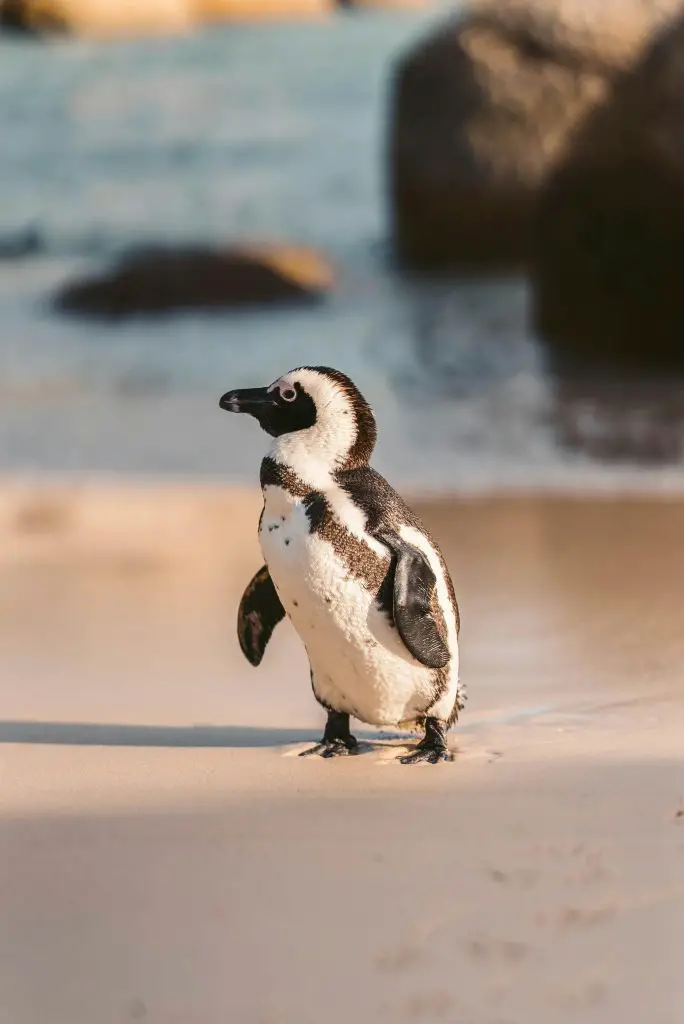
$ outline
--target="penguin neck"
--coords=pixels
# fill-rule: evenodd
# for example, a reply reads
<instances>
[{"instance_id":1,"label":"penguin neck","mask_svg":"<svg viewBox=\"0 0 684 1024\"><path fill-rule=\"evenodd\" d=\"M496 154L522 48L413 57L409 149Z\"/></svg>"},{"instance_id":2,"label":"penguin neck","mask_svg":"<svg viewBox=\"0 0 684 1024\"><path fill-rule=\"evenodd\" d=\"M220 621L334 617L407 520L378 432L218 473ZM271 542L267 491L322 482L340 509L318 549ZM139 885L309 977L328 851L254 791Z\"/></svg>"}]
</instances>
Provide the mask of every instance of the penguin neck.
<instances>
[{"instance_id":1,"label":"penguin neck","mask_svg":"<svg viewBox=\"0 0 684 1024\"><path fill-rule=\"evenodd\" d=\"M344 469L349 447L347 439L343 437L337 437L337 443L322 445L316 443L309 430L282 435L275 439L268 453L271 458L291 471L304 486L312 490L325 491L338 486L335 474Z\"/></svg>"}]
</instances>

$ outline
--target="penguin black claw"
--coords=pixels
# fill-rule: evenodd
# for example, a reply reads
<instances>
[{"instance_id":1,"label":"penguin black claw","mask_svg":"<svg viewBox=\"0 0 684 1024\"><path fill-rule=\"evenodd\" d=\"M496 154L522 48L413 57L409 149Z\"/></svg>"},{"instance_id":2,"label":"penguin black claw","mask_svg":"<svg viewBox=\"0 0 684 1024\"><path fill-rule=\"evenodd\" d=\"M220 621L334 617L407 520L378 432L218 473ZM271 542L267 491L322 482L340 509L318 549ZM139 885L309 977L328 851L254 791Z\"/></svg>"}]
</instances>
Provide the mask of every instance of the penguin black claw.
<instances>
[{"instance_id":1,"label":"penguin black claw","mask_svg":"<svg viewBox=\"0 0 684 1024\"><path fill-rule=\"evenodd\" d=\"M312 756L316 755L325 758L356 755L358 752L358 743L354 737L349 737L349 740L336 739L328 742L322 741L313 747L301 752L300 757Z\"/></svg>"},{"instance_id":2,"label":"penguin black claw","mask_svg":"<svg viewBox=\"0 0 684 1024\"><path fill-rule=\"evenodd\" d=\"M420 747L409 755L400 756L397 760L403 764L414 764L424 762L431 764L436 764L442 762L449 762L454 760L453 755L447 749Z\"/></svg>"},{"instance_id":3,"label":"penguin black claw","mask_svg":"<svg viewBox=\"0 0 684 1024\"><path fill-rule=\"evenodd\" d=\"M327 723L322 740L313 747L301 752L299 756L309 756L316 755L326 758L354 755L358 753L358 742L349 730L349 714L329 710Z\"/></svg>"}]
</instances>

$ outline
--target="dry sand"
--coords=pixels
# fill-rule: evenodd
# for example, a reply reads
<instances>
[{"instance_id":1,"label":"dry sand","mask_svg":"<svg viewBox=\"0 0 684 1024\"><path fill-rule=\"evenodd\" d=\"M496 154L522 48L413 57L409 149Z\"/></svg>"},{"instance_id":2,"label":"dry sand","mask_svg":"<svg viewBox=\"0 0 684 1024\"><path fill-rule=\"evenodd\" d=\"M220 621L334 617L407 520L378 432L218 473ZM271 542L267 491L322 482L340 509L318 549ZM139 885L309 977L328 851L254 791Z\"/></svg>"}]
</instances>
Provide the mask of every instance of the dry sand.
<instances>
[{"instance_id":1,"label":"dry sand","mask_svg":"<svg viewBox=\"0 0 684 1024\"><path fill-rule=\"evenodd\" d=\"M393 760L401 741L364 730L361 757L329 762L294 757L322 728L301 649L288 626L279 627L260 671L241 661L234 634L234 611L242 586L260 561L254 535L259 496L210 488L90 486L41 488L8 483L0 491L0 1024L243 1024L444 1021L460 1024L681 1024L684 1020L684 505L676 501L483 500L434 502L418 506L445 548L462 606L463 673L471 698L453 739L453 765L405 767Z\"/></svg>"}]
</instances>

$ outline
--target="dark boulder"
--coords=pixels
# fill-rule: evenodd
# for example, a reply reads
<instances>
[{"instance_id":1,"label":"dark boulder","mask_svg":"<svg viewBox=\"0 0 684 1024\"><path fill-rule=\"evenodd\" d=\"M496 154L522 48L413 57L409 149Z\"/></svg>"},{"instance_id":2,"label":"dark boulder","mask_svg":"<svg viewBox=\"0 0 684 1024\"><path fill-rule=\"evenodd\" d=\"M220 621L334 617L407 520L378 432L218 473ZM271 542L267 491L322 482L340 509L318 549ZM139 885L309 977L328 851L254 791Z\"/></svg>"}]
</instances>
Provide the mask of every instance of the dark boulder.
<instances>
[{"instance_id":1,"label":"dark boulder","mask_svg":"<svg viewBox=\"0 0 684 1024\"><path fill-rule=\"evenodd\" d=\"M681 0L508 0L474 0L464 11L432 33L398 61L392 80L388 154L391 221L396 253L402 262L416 266L451 266L477 270L527 266L532 254L537 197L552 168L563 156L570 137L592 111L609 97L614 80L635 64L654 33L681 4Z\"/></svg>"},{"instance_id":2,"label":"dark boulder","mask_svg":"<svg viewBox=\"0 0 684 1024\"><path fill-rule=\"evenodd\" d=\"M329 14L333 5L332 0L0 0L0 28L36 35L68 34L94 36L102 39L151 34L163 34L190 31L198 24L228 21L234 22L310 18Z\"/></svg>"},{"instance_id":3,"label":"dark boulder","mask_svg":"<svg viewBox=\"0 0 684 1024\"><path fill-rule=\"evenodd\" d=\"M0 27L33 35L72 34L94 35L102 38L161 32L175 32L191 28L196 21L191 0L137 0L125 2L121 0L0 0Z\"/></svg>"},{"instance_id":4,"label":"dark boulder","mask_svg":"<svg viewBox=\"0 0 684 1024\"><path fill-rule=\"evenodd\" d=\"M0 235L0 261L6 261L10 262L30 258L44 253L46 246L41 232L35 228L27 228L12 234Z\"/></svg>"},{"instance_id":5,"label":"dark boulder","mask_svg":"<svg viewBox=\"0 0 684 1024\"><path fill-rule=\"evenodd\" d=\"M626 73L607 99L577 130L539 198L538 242L533 269L533 314L535 327L548 344L554 369L565 376L580 376L590 368L592 373L668 374L671 370L684 371L684 18L663 31L637 66Z\"/></svg>"},{"instance_id":6,"label":"dark boulder","mask_svg":"<svg viewBox=\"0 0 684 1024\"><path fill-rule=\"evenodd\" d=\"M54 298L55 307L63 312L110 319L146 314L164 314L183 309L217 310L279 303L308 302L321 298L333 287L333 275L330 266L319 254L307 249L283 245L219 250L196 248L167 249L153 248L137 251L123 257L114 269L103 274L68 284Z\"/></svg>"}]
</instances>

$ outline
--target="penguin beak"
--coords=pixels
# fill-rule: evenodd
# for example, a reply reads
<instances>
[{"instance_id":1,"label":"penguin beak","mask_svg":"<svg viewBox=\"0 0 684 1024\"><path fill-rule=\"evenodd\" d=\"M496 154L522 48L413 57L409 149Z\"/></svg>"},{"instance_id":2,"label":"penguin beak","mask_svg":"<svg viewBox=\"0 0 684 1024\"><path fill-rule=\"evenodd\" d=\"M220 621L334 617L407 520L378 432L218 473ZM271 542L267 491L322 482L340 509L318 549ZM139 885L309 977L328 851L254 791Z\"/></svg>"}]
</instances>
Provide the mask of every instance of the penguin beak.
<instances>
[{"instance_id":1,"label":"penguin beak","mask_svg":"<svg viewBox=\"0 0 684 1024\"><path fill-rule=\"evenodd\" d=\"M227 411L238 413L246 413L257 416L275 405L275 397L268 392L267 388L255 388L251 389L240 389L229 391L222 396L219 403L220 407Z\"/></svg>"}]
</instances>

